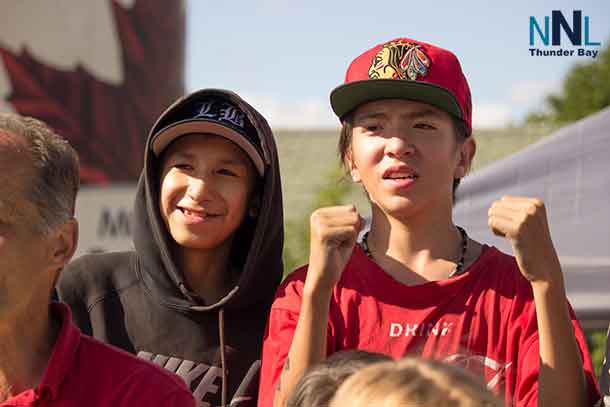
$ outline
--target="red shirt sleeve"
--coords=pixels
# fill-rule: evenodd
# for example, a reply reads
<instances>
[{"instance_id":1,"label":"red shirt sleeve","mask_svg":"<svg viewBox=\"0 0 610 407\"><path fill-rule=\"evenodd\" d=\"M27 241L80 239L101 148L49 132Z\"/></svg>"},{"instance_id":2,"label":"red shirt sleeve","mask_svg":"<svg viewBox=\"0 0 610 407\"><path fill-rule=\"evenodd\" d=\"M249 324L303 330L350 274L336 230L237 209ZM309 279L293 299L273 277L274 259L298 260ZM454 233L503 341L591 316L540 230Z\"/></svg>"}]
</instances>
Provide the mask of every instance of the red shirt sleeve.
<instances>
[{"instance_id":1,"label":"red shirt sleeve","mask_svg":"<svg viewBox=\"0 0 610 407\"><path fill-rule=\"evenodd\" d=\"M299 314L281 309L272 309L270 316L266 333L263 344L261 372L258 403L259 407L272 407L274 395L280 375L287 357L297 323Z\"/></svg>"},{"instance_id":2,"label":"red shirt sleeve","mask_svg":"<svg viewBox=\"0 0 610 407\"><path fill-rule=\"evenodd\" d=\"M277 384L289 351L297 324L301 305L302 292L306 275L306 266L290 274L278 289L270 314L263 342L259 391L258 406L263 407L272 407ZM329 315L329 322L327 332L327 355L334 352L334 331Z\"/></svg>"},{"instance_id":3,"label":"red shirt sleeve","mask_svg":"<svg viewBox=\"0 0 610 407\"><path fill-rule=\"evenodd\" d=\"M519 358L519 362L516 386L514 394L514 407L528 406L537 407L538 390L539 356L539 339L535 311L528 314L525 331L531 333L524 338L521 349L524 349L523 356ZM583 367L585 375L589 397L589 405L593 405L600 399L600 394L591 360L586 343L585 337L578 321L570 305L568 304L573 327L583 363Z\"/></svg>"}]
</instances>

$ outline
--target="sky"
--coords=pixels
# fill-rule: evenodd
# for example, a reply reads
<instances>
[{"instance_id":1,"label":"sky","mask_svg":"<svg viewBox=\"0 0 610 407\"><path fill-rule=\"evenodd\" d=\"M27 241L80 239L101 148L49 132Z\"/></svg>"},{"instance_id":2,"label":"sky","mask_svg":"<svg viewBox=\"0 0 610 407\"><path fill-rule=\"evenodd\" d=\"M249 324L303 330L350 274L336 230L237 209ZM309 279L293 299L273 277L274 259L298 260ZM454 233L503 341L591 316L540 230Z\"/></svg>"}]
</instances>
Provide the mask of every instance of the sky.
<instances>
[{"instance_id":1,"label":"sky","mask_svg":"<svg viewBox=\"0 0 610 407\"><path fill-rule=\"evenodd\" d=\"M338 127L338 123L330 107L328 96L331 90L342 83L348 64L358 55L377 44L399 37L413 38L449 49L457 55L470 85L473 98L473 121L476 128L492 128L521 123L527 113L544 107L544 95L559 91L562 80L573 64L591 62L593 58L585 56L530 56L530 21L532 15L543 26L545 16L550 16L552 10L560 10L571 24L572 10L582 10L582 16L589 16L589 42L600 42L601 46L574 47L563 34L561 47L545 47L537 35L535 47L546 50L553 48L599 50L610 42L610 1L529 1L521 0L498 2L478 1L444 2L439 1L401 2L312 0L306 1L274 0L227 1L187 0L187 62L186 83L188 91L208 87L228 88L235 91L261 111L275 129Z\"/></svg>"}]
</instances>

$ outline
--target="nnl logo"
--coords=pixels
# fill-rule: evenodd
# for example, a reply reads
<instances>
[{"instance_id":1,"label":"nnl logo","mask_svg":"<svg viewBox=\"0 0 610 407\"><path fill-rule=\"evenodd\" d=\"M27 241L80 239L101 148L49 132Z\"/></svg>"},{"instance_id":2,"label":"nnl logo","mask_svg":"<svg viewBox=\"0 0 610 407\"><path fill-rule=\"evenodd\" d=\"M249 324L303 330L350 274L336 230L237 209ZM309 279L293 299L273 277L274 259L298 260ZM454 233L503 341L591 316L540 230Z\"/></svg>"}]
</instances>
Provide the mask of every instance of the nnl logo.
<instances>
[{"instance_id":1,"label":"nnl logo","mask_svg":"<svg viewBox=\"0 0 610 407\"><path fill-rule=\"evenodd\" d=\"M530 46L534 46L534 40L535 32L537 32L542 42L545 46L549 46L549 23L551 23L551 45L561 45L561 29L565 34L574 46L579 46L583 45L582 41L583 33L583 24L584 26L584 46L600 46L601 42L590 42L590 20L589 16L585 16L583 21L582 10L573 10L572 23L571 27L561 11L557 10L552 10L552 16L544 16L544 33L539 24L534 16L530 16L529 24L530 32L529 42Z\"/></svg>"}]
</instances>

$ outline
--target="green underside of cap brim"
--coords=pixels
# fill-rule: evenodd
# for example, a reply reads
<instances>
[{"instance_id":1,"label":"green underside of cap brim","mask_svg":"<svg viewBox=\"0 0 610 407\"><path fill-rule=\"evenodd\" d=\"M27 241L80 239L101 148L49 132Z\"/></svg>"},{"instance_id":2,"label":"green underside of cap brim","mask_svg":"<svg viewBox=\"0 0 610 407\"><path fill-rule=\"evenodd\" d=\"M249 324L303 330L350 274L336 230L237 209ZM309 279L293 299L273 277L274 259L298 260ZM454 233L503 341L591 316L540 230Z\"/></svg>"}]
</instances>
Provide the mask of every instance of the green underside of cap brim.
<instances>
[{"instance_id":1,"label":"green underside of cap brim","mask_svg":"<svg viewBox=\"0 0 610 407\"><path fill-rule=\"evenodd\" d=\"M347 114L362 104L383 99L401 99L412 100L427 103L445 111L463 120L463 115L455 97L446 89L429 83L414 81L386 79L374 79L351 82L340 86L332 91L330 96L332 109L341 120Z\"/></svg>"}]
</instances>

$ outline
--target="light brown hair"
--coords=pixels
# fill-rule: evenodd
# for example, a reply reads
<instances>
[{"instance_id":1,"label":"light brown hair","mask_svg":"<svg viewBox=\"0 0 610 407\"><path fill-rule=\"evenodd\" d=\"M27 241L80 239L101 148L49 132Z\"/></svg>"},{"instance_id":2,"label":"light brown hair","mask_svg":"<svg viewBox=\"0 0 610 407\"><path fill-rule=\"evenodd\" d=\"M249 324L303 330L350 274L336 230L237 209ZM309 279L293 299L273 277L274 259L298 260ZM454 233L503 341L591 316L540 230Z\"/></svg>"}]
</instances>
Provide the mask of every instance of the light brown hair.
<instances>
[{"instance_id":1,"label":"light brown hair","mask_svg":"<svg viewBox=\"0 0 610 407\"><path fill-rule=\"evenodd\" d=\"M385 362L370 366L351 376L338 389L330 404L331 407L341 407L345 406L356 407L405 407L409 406L418 407L500 407L505 405L490 392L482 382L463 369L436 361L417 358L406 358L399 361Z\"/></svg>"}]
</instances>

